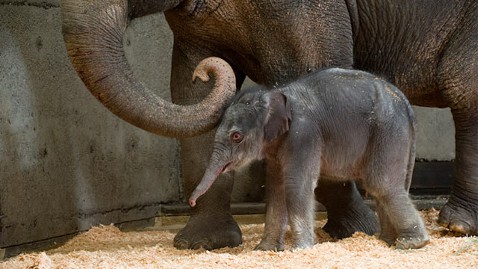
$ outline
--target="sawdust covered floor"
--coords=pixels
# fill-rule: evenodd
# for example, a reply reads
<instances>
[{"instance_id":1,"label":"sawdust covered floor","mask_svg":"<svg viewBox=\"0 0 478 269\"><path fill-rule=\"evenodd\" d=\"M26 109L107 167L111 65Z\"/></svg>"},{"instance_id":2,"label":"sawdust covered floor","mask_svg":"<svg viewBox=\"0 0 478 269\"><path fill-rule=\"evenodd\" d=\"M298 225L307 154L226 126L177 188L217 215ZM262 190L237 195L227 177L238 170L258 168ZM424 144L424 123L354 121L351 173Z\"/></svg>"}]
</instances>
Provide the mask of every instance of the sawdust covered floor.
<instances>
[{"instance_id":1,"label":"sawdust covered floor","mask_svg":"<svg viewBox=\"0 0 478 269\"><path fill-rule=\"evenodd\" d=\"M154 230L123 232L113 226L96 227L75 237L62 246L45 252L22 254L1 263L0 268L209 268L352 268L463 268L478 268L478 237L459 236L447 232L436 225L437 210L422 212L431 236L430 244L419 250L398 250L388 247L375 237L357 233L353 237L333 242L321 229L317 230L318 243L312 249L278 252L265 252L253 251L254 246L261 240L263 224L250 224L242 226L244 244L235 248L226 248L212 251L198 250L176 250L172 244L174 232ZM318 221L317 227L322 227L325 221ZM288 235L287 245L290 249L290 239Z\"/></svg>"}]
</instances>

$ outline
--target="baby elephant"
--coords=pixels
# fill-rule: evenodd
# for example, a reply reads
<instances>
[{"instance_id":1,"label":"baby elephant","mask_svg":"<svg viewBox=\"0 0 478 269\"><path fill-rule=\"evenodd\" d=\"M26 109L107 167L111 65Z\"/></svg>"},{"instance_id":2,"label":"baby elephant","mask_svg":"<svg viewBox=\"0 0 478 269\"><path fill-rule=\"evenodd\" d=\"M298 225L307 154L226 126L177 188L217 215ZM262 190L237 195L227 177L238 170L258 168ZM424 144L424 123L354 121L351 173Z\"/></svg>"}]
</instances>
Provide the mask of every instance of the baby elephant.
<instances>
[{"instance_id":1,"label":"baby elephant","mask_svg":"<svg viewBox=\"0 0 478 269\"><path fill-rule=\"evenodd\" d=\"M253 160L265 158L267 166L266 189L266 218L263 239L256 248L260 250L283 250L285 233L288 221L292 231L295 248L306 248L314 245L314 190L319 179L338 181L357 180L367 192L375 198L381 228L380 239L401 249L418 248L428 244L429 238L423 222L408 196L415 155L415 122L413 110L404 96L396 87L371 74L361 71L332 68L311 74L285 86L270 90L259 87L239 92L226 111L215 135L214 147L209 165L202 180L190 197L189 204L194 207L198 198L205 193L219 175L239 168Z\"/></svg>"}]
</instances>

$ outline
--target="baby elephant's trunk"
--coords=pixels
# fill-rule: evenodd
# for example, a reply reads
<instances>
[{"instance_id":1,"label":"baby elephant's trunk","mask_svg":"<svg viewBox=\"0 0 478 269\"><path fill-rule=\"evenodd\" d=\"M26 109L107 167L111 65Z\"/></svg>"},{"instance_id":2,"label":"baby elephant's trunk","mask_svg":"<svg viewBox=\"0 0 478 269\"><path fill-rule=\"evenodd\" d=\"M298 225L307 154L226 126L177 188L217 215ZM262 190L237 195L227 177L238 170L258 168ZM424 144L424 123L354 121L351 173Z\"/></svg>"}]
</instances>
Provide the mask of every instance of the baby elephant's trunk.
<instances>
[{"instance_id":1,"label":"baby elephant's trunk","mask_svg":"<svg viewBox=\"0 0 478 269\"><path fill-rule=\"evenodd\" d=\"M217 167L213 167L209 166L206 171L201 181L192 193L190 197L188 202L191 207L194 207L196 204L196 200L206 192L211 186L215 181L219 175L223 172L224 168L223 166Z\"/></svg>"}]
</instances>

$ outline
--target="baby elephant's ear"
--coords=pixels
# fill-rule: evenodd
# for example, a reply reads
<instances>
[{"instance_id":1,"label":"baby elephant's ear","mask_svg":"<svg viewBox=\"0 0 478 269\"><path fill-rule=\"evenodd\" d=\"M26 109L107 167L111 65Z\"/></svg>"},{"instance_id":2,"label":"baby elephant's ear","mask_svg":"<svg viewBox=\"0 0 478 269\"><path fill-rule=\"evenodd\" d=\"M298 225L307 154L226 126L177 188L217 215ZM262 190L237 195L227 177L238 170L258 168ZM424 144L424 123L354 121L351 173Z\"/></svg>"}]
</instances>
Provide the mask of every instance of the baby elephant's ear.
<instances>
[{"instance_id":1,"label":"baby elephant's ear","mask_svg":"<svg viewBox=\"0 0 478 269\"><path fill-rule=\"evenodd\" d=\"M268 108L269 109L264 128L264 137L267 142L270 142L276 138L283 134L289 130L289 126L291 119L291 111L289 103L286 96L280 92L277 91L269 93Z\"/></svg>"}]
</instances>

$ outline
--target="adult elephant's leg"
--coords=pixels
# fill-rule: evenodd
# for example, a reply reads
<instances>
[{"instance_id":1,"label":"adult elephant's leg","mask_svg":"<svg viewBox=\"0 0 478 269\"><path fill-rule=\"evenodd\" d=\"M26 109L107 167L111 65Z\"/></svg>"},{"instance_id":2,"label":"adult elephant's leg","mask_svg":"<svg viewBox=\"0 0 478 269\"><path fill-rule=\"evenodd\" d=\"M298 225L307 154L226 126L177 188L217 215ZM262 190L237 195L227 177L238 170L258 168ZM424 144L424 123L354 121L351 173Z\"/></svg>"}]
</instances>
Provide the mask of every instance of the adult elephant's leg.
<instances>
[{"instance_id":1,"label":"adult elephant's leg","mask_svg":"<svg viewBox=\"0 0 478 269\"><path fill-rule=\"evenodd\" d=\"M465 234L474 235L478 235L478 100L478 91L468 97L476 99L471 106L452 110L455 127L456 154L455 159L455 172L451 195L448 201L443 207L440 212L438 223L443 226L451 230ZM475 88L478 84L474 84Z\"/></svg>"},{"instance_id":2,"label":"adult elephant's leg","mask_svg":"<svg viewBox=\"0 0 478 269\"><path fill-rule=\"evenodd\" d=\"M447 44L447 50L444 54L439 69L440 84L443 96L452 112L455 126L455 140L456 144L455 159L455 172L451 195L448 201L441 210L438 221L441 225L447 227L451 230L470 235L478 235L478 67L476 63L478 56L478 45L475 38L469 38L478 36L478 26L474 16L468 20L464 20L462 25L457 32L452 41Z\"/></svg>"},{"instance_id":3,"label":"adult elephant's leg","mask_svg":"<svg viewBox=\"0 0 478 269\"><path fill-rule=\"evenodd\" d=\"M174 239L174 247L181 249L185 249L190 248L194 249L203 248L209 250L224 247L235 247L242 243L242 237L241 232L230 211L230 200L233 183L233 177L229 174L221 175L206 193L198 199L196 206L191 209L190 218L185 228L178 232ZM205 161L209 159L209 151L212 146L213 137L211 133L194 138L184 139L180 141L181 149L182 175L184 182L184 188L186 197L188 197L203 175L206 166Z\"/></svg>"},{"instance_id":4,"label":"adult elephant's leg","mask_svg":"<svg viewBox=\"0 0 478 269\"><path fill-rule=\"evenodd\" d=\"M174 237L174 246L180 249L193 248L215 249L227 246L232 247L242 244L242 237L240 229L232 217L230 210L230 199L233 183L232 175L222 175L213 185L205 195L198 199L196 207L192 208L190 218L186 226ZM192 73L197 63L211 54L204 53L192 53L175 45L173 52L173 57L171 81L172 101L179 104L191 104L203 99L211 89L212 83L205 84L198 82L192 85L191 80ZM184 181L184 193L187 199L202 177L208 162L211 151L212 153L213 131L204 135L180 140L180 147L182 176ZM242 83L243 77L238 76L237 80Z\"/></svg>"},{"instance_id":5,"label":"adult elephant's leg","mask_svg":"<svg viewBox=\"0 0 478 269\"><path fill-rule=\"evenodd\" d=\"M354 182L340 183L330 181L324 178L321 178L315 192L317 200L326 207L328 219L326 225L322 228L334 238L343 238L351 236L355 231L360 231L373 236L378 230L378 223L375 213L365 204L363 199L358 191Z\"/></svg>"},{"instance_id":6,"label":"adult elephant's leg","mask_svg":"<svg viewBox=\"0 0 478 269\"><path fill-rule=\"evenodd\" d=\"M458 111L453 111L453 117L455 122L456 136L455 134L456 143L455 172L451 195L448 201L443 207L440 212L438 223L443 226L451 230L465 234L474 235L478 235L478 102L475 102L473 110L462 113ZM474 95L478 95L477 91Z\"/></svg>"}]
</instances>

